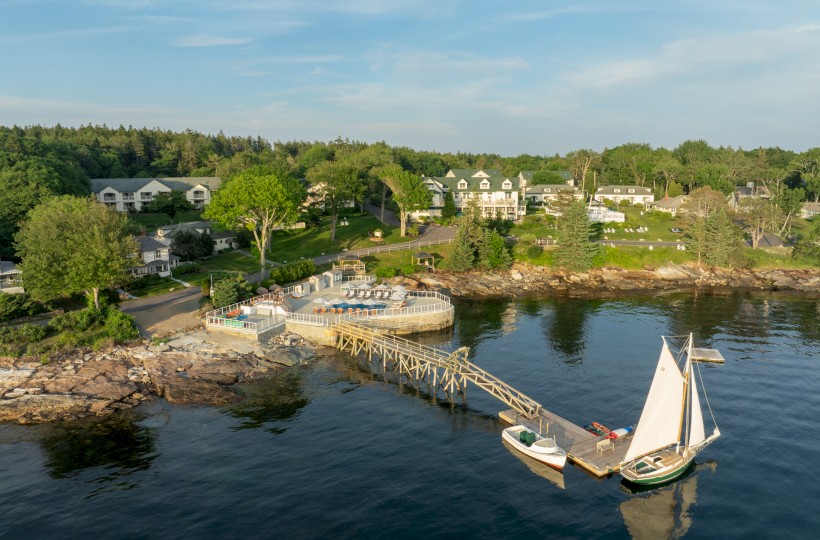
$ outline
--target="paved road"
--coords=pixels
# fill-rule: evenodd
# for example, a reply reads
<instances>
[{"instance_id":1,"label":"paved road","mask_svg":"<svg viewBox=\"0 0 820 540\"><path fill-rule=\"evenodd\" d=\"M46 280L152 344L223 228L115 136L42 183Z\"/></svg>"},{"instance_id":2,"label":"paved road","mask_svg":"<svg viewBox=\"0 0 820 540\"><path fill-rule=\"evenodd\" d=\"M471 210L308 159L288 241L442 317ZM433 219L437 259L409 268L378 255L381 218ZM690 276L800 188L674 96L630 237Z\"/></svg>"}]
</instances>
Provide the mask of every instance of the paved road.
<instances>
[{"instance_id":1,"label":"paved road","mask_svg":"<svg viewBox=\"0 0 820 540\"><path fill-rule=\"evenodd\" d=\"M122 311L134 316L141 333L144 337L149 338L155 335L169 334L198 325L202 321L199 312L199 303L201 296L201 287L190 287L160 295L122 302L120 306Z\"/></svg>"}]
</instances>

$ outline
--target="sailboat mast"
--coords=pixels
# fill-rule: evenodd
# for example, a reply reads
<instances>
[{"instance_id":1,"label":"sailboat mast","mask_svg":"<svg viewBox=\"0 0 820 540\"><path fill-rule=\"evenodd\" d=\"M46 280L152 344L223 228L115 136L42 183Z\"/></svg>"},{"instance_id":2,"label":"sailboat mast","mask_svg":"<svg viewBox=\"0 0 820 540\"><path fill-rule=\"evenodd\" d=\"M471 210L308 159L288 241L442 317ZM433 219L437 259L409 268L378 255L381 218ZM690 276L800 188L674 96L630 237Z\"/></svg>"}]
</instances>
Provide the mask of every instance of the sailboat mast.
<instances>
[{"instance_id":1,"label":"sailboat mast","mask_svg":"<svg viewBox=\"0 0 820 540\"><path fill-rule=\"evenodd\" d=\"M693 336L691 332L689 338L686 344L686 361L683 372L683 396L678 435L678 441L680 441L682 434L684 437L684 447L688 446L689 432L689 416L688 412L690 407L690 380L691 360L693 344ZM683 435L684 422L686 420L686 432Z\"/></svg>"}]
</instances>

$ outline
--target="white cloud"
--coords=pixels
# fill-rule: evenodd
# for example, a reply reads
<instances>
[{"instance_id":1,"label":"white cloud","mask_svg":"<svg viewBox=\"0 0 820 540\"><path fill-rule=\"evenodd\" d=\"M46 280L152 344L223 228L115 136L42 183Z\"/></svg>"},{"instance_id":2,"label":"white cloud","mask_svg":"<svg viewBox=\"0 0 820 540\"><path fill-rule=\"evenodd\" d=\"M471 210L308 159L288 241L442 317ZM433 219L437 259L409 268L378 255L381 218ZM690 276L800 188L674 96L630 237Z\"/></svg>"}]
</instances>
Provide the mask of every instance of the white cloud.
<instances>
[{"instance_id":1,"label":"white cloud","mask_svg":"<svg viewBox=\"0 0 820 540\"><path fill-rule=\"evenodd\" d=\"M183 47L198 47L221 46L226 46L247 44L252 41L252 38L234 38L210 35L206 34L199 34L178 39L175 43L176 46Z\"/></svg>"}]
</instances>

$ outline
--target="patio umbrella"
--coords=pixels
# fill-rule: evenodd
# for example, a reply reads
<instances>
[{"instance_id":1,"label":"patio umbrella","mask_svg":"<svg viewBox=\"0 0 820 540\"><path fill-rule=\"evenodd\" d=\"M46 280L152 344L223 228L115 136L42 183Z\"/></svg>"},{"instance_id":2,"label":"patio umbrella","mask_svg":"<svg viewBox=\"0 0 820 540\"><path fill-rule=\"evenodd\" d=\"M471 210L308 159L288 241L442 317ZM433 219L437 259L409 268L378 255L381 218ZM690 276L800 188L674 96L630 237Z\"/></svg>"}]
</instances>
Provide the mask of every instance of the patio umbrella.
<instances>
[{"instance_id":1,"label":"patio umbrella","mask_svg":"<svg viewBox=\"0 0 820 540\"><path fill-rule=\"evenodd\" d=\"M276 292L281 291L283 290L281 286L277 284L274 284L269 287L269 291L272 292Z\"/></svg>"},{"instance_id":2,"label":"patio umbrella","mask_svg":"<svg viewBox=\"0 0 820 540\"><path fill-rule=\"evenodd\" d=\"M262 295L268 293L268 289L267 289L263 287L260 287L256 289L256 294L258 295Z\"/></svg>"},{"instance_id":3,"label":"patio umbrella","mask_svg":"<svg viewBox=\"0 0 820 540\"><path fill-rule=\"evenodd\" d=\"M322 306L326 306L331 303L325 298L323 297L318 297L312 301L312 303L316 303L322 305Z\"/></svg>"},{"instance_id":4,"label":"patio umbrella","mask_svg":"<svg viewBox=\"0 0 820 540\"><path fill-rule=\"evenodd\" d=\"M339 298L335 298L328 303L332 306L337 306L344 303L345 302L341 299Z\"/></svg>"},{"instance_id":5,"label":"patio umbrella","mask_svg":"<svg viewBox=\"0 0 820 540\"><path fill-rule=\"evenodd\" d=\"M357 288L362 289L370 289L371 287L371 285L367 283L362 283L358 285L357 284Z\"/></svg>"},{"instance_id":6,"label":"patio umbrella","mask_svg":"<svg viewBox=\"0 0 820 540\"><path fill-rule=\"evenodd\" d=\"M396 292L403 292L406 290L405 287L399 284L394 286L393 286L392 290Z\"/></svg>"},{"instance_id":7,"label":"patio umbrella","mask_svg":"<svg viewBox=\"0 0 820 540\"><path fill-rule=\"evenodd\" d=\"M375 305L376 303L374 300L370 299L366 299L360 303L364 306L370 307Z\"/></svg>"},{"instance_id":8,"label":"patio umbrella","mask_svg":"<svg viewBox=\"0 0 820 540\"><path fill-rule=\"evenodd\" d=\"M385 290L383 289L388 289L389 287L387 284L383 283L380 284L374 287L374 289Z\"/></svg>"}]
</instances>

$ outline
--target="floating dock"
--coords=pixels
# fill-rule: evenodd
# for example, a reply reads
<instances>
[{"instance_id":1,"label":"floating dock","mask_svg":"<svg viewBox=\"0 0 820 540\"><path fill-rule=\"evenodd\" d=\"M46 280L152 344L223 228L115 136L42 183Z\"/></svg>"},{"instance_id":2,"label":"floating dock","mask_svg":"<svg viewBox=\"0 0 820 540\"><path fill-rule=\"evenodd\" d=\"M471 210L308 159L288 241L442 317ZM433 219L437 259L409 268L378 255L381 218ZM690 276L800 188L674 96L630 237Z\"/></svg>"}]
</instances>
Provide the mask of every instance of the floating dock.
<instances>
[{"instance_id":1,"label":"floating dock","mask_svg":"<svg viewBox=\"0 0 820 540\"><path fill-rule=\"evenodd\" d=\"M529 418L512 409L499 412L499 418L511 424L521 424L532 430L556 437L556 443L566 451L568 459L574 464L592 476L599 478L611 475L619 471L632 437L632 433L613 439L593 434L585 429L541 407L537 416L533 418Z\"/></svg>"}]
</instances>

